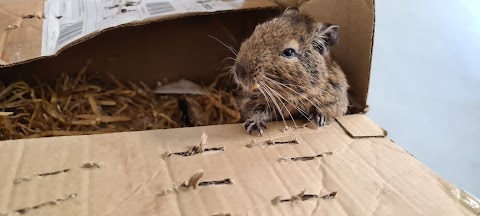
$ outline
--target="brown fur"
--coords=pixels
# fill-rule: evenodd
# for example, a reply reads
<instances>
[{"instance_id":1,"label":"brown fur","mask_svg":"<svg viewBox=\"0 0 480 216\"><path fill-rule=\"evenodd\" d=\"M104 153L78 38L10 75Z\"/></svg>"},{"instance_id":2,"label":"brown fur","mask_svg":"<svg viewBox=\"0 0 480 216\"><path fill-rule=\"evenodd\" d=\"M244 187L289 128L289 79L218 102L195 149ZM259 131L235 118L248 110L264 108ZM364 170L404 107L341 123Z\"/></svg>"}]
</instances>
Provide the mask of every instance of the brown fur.
<instances>
[{"instance_id":1,"label":"brown fur","mask_svg":"<svg viewBox=\"0 0 480 216\"><path fill-rule=\"evenodd\" d=\"M294 8L288 8L283 15L257 26L254 32L241 46L236 59L234 70L234 79L243 89L241 101L242 116L246 119L245 126L248 131L257 130L261 133L262 125L267 121L274 119L281 120L281 116L277 109L282 110L282 114L285 119L289 119L293 116L299 116L311 117L316 113L322 116L327 120L346 114L348 106L347 91L349 87L345 76L338 64L331 57L328 49L339 41L335 30L339 28L328 24L317 23L311 18L301 14ZM293 48L296 52L295 57L288 58L283 55L283 51L288 48ZM250 90L257 82L262 87L254 91ZM272 97L277 101L277 108Z\"/></svg>"}]
</instances>

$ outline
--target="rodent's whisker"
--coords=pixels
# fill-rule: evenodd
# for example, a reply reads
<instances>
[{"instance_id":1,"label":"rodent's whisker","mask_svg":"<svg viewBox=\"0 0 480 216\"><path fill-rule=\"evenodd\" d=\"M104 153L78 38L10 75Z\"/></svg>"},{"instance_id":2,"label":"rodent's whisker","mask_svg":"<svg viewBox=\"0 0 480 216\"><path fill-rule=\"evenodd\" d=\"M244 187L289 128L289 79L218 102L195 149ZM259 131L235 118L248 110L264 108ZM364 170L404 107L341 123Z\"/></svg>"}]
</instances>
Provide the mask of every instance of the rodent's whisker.
<instances>
[{"instance_id":1,"label":"rodent's whisker","mask_svg":"<svg viewBox=\"0 0 480 216\"><path fill-rule=\"evenodd\" d=\"M236 58L230 57L226 57L225 60L229 60L236 61Z\"/></svg>"},{"instance_id":2,"label":"rodent's whisker","mask_svg":"<svg viewBox=\"0 0 480 216\"><path fill-rule=\"evenodd\" d=\"M269 99L266 95L262 87L259 88L259 89L262 94L263 95L265 100L267 104L268 109L267 114L269 117L272 112L275 116L276 119L277 117L277 116L275 112L273 112L273 110L269 101ZM271 113L268 113L269 112Z\"/></svg>"},{"instance_id":3,"label":"rodent's whisker","mask_svg":"<svg viewBox=\"0 0 480 216\"><path fill-rule=\"evenodd\" d=\"M319 109L319 107L309 99L308 98L304 96L292 89L287 86L286 85L276 81L270 79L270 81L278 86L282 85L283 86L289 90L303 98L313 106L317 109ZM318 127L311 119L304 114L305 113L299 110L299 109L295 107L310 123L316 127ZM300 101L304 107L308 108L308 107L305 103L305 102ZM282 89L283 91L283 88L279 88ZM293 104L290 105L294 106ZM285 93L285 90L284 91Z\"/></svg>"},{"instance_id":4,"label":"rodent's whisker","mask_svg":"<svg viewBox=\"0 0 480 216\"><path fill-rule=\"evenodd\" d=\"M284 79L278 76L274 75L273 75L266 73L266 74L265 78L271 81L277 81L273 78ZM296 84L283 84L286 85L293 87L297 87L302 89L306 87L304 86L303 86ZM269 77L269 76L273 76L274 77Z\"/></svg>"},{"instance_id":5,"label":"rodent's whisker","mask_svg":"<svg viewBox=\"0 0 480 216\"><path fill-rule=\"evenodd\" d=\"M234 67L230 65L228 66L223 67L223 70L228 70L228 71L232 70L232 67Z\"/></svg>"},{"instance_id":6,"label":"rodent's whisker","mask_svg":"<svg viewBox=\"0 0 480 216\"><path fill-rule=\"evenodd\" d=\"M272 78L282 78L280 77L277 75L276 75L269 73L265 73L266 78L267 77L270 76Z\"/></svg>"},{"instance_id":7,"label":"rodent's whisker","mask_svg":"<svg viewBox=\"0 0 480 216\"><path fill-rule=\"evenodd\" d=\"M284 107L286 111L287 111L295 126L296 128L297 126L297 125L291 113L284 103L282 102L282 98L288 105L289 101L287 100L277 92L266 84L265 85L273 94L277 96L277 97ZM290 105L294 106L291 102Z\"/></svg>"},{"instance_id":8,"label":"rodent's whisker","mask_svg":"<svg viewBox=\"0 0 480 216\"><path fill-rule=\"evenodd\" d=\"M263 89L271 99L272 101L275 105L282 119L282 122L283 120L285 126L287 125L282 112L281 110L282 110L276 101L276 100L271 94L268 90L269 89L266 89L264 84L260 82L261 87L263 87Z\"/></svg>"},{"instance_id":9,"label":"rodent's whisker","mask_svg":"<svg viewBox=\"0 0 480 216\"><path fill-rule=\"evenodd\" d=\"M278 127L278 117L277 112L274 111L271 104L274 102L272 101L271 100L265 93L264 87L260 86L259 91L260 89L260 91L263 95L267 103L267 105L269 109L270 113L267 113L267 114L271 119L272 113L275 118L275 120ZM269 102L270 101L272 102Z\"/></svg>"},{"instance_id":10,"label":"rodent's whisker","mask_svg":"<svg viewBox=\"0 0 480 216\"><path fill-rule=\"evenodd\" d=\"M219 26L225 31L227 35L232 41L233 42L238 45L239 44L238 41L224 25L218 24L218 26Z\"/></svg>"},{"instance_id":11,"label":"rodent's whisker","mask_svg":"<svg viewBox=\"0 0 480 216\"><path fill-rule=\"evenodd\" d=\"M224 58L221 62L227 65L227 66L224 67L233 67L233 66L232 64L227 62L227 61L231 61L235 62L236 60L235 58L231 57L228 57Z\"/></svg>"},{"instance_id":12,"label":"rodent's whisker","mask_svg":"<svg viewBox=\"0 0 480 216\"><path fill-rule=\"evenodd\" d=\"M232 47L227 45L223 42L216 38L210 35L208 36L210 37L223 45L231 51L235 56L236 58L237 56L237 51Z\"/></svg>"},{"instance_id":13,"label":"rodent's whisker","mask_svg":"<svg viewBox=\"0 0 480 216\"><path fill-rule=\"evenodd\" d=\"M320 110L320 108L312 101L303 95L297 92L284 84L270 79L270 81L277 84L282 86L303 98L303 99L307 100L307 102L311 103L311 105L315 107L315 108Z\"/></svg>"},{"instance_id":14,"label":"rodent's whisker","mask_svg":"<svg viewBox=\"0 0 480 216\"><path fill-rule=\"evenodd\" d=\"M278 95L281 97L288 103L292 106L304 117L311 123L314 125L316 125L312 121L307 115L307 113L294 103L287 100L277 92L277 96ZM300 102L304 107L308 107L305 103L305 102L300 101ZM274 84L278 86L280 85L273 83Z\"/></svg>"}]
</instances>

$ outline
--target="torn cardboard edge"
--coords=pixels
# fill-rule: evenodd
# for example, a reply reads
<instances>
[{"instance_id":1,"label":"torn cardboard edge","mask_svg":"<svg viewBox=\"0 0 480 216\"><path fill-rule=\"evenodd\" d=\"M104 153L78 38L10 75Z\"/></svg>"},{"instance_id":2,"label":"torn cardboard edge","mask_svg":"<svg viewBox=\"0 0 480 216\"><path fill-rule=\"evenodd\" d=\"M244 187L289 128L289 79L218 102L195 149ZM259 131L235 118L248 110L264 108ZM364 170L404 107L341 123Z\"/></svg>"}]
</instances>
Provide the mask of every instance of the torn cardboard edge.
<instances>
[{"instance_id":1,"label":"torn cardboard edge","mask_svg":"<svg viewBox=\"0 0 480 216\"><path fill-rule=\"evenodd\" d=\"M61 170L52 172L43 173L35 175L22 177L14 179L13 184L20 184L20 183L32 181L33 179L40 178L53 175L56 175L69 172L72 169L63 169L65 170Z\"/></svg>"},{"instance_id":2,"label":"torn cardboard edge","mask_svg":"<svg viewBox=\"0 0 480 216\"><path fill-rule=\"evenodd\" d=\"M252 139L250 143L246 145L244 145L248 148L260 147L262 148L270 146L280 145L284 145L293 144L293 145L300 144L298 141L296 136L284 136L280 137L270 137L269 139L257 142L255 139Z\"/></svg>"},{"instance_id":3,"label":"torn cardboard edge","mask_svg":"<svg viewBox=\"0 0 480 216\"><path fill-rule=\"evenodd\" d=\"M89 40L105 32L120 28L147 25L153 23L161 22L179 19L190 17L211 15L218 14L223 14L246 11L260 11L264 10L267 11L272 10L270 11L276 10L281 11L280 7L269 1L265 1L262 5L258 5L254 7L241 8L221 10L209 12L190 12L178 14L174 14L157 17L153 17L149 18L139 21L134 21L107 28L100 30L95 31L75 40L71 42L59 49L54 53L50 55L43 55L39 52L39 56L34 58L21 60L16 62L6 63L0 59L0 69L5 68L10 68L14 66L24 64L41 59L54 57L59 55L64 51L72 47ZM43 47L43 41L42 44Z\"/></svg>"},{"instance_id":4,"label":"torn cardboard edge","mask_svg":"<svg viewBox=\"0 0 480 216\"><path fill-rule=\"evenodd\" d=\"M324 156L329 156L335 154L332 152L325 152L320 154L312 156L308 156L290 157L283 156L277 160L279 161L277 162L281 162L298 161L308 161L316 159L326 157Z\"/></svg>"},{"instance_id":5,"label":"torn cardboard edge","mask_svg":"<svg viewBox=\"0 0 480 216\"><path fill-rule=\"evenodd\" d=\"M480 200L474 196L467 192L461 189L457 189L459 188L451 190L451 191L454 197L458 199L463 205L472 209L474 209L478 211L478 216L480 216Z\"/></svg>"},{"instance_id":6,"label":"torn cardboard edge","mask_svg":"<svg viewBox=\"0 0 480 216\"><path fill-rule=\"evenodd\" d=\"M178 186L174 184L172 188L168 189L165 189L160 193L157 195L162 196L172 193L184 192L197 189L198 187L202 187L216 185L229 185L233 184L233 182L231 178L226 178L221 180L217 180L205 181L200 182L200 180L205 174L204 170L199 170L189 178L189 180L184 182Z\"/></svg>"},{"instance_id":7,"label":"torn cardboard edge","mask_svg":"<svg viewBox=\"0 0 480 216\"><path fill-rule=\"evenodd\" d=\"M13 184L15 185L28 182L33 180L50 176L57 175L70 172L73 168L69 168L67 169L59 170L55 171L42 173L33 175L20 177L16 178L13 180ZM88 162L79 167L81 168L88 169L96 169L101 168L103 167L103 163L97 162Z\"/></svg>"},{"instance_id":8,"label":"torn cardboard edge","mask_svg":"<svg viewBox=\"0 0 480 216\"><path fill-rule=\"evenodd\" d=\"M213 216L232 216L232 214L228 213L224 214L226 213L222 213L218 214L211 215Z\"/></svg>"},{"instance_id":9,"label":"torn cardboard edge","mask_svg":"<svg viewBox=\"0 0 480 216\"><path fill-rule=\"evenodd\" d=\"M291 202L291 203L299 201L305 201L315 199L331 199L337 196L337 191L332 192L325 195L310 194L306 194L306 190L303 191L296 195L291 196L291 198L286 199L282 199L281 195L276 197L271 201L272 205L277 205L281 203L284 203Z\"/></svg>"},{"instance_id":10,"label":"torn cardboard edge","mask_svg":"<svg viewBox=\"0 0 480 216\"><path fill-rule=\"evenodd\" d=\"M223 147L218 147L206 148L207 141L208 137L206 133L204 132L203 131L201 138L202 141L201 141L199 145L196 145L194 146L189 150L181 152L173 152L168 151L161 155L164 160L173 155L177 155L185 157L191 156L202 153L211 151L215 152L220 151L225 151L225 148Z\"/></svg>"},{"instance_id":11,"label":"torn cardboard edge","mask_svg":"<svg viewBox=\"0 0 480 216\"><path fill-rule=\"evenodd\" d=\"M58 198L54 200L42 203L34 206L28 207L23 208L12 211L14 212L6 213L0 213L0 216L20 215L26 214L34 210L47 206L57 205L66 201L74 199L78 196L77 195L75 192L64 197Z\"/></svg>"}]
</instances>

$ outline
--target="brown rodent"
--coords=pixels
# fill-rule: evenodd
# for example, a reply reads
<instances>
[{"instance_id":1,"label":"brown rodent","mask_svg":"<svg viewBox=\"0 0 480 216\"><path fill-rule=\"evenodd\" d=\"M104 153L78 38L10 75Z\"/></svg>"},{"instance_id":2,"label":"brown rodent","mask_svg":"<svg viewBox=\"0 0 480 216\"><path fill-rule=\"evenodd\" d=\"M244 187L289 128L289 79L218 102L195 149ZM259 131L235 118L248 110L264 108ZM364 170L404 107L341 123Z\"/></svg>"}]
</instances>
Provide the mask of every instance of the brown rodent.
<instances>
[{"instance_id":1,"label":"brown rodent","mask_svg":"<svg viewBox=\"0 0 480 216\"><path fill-rule=\"evenodd\" d=\"M262 135L268 121L274 119L288 119L303 116L319 127L323 126L331 119L346 114L349 103L347 93L349 86L343 72L339 66L329 55L330 47L338 43L339 39L337 32L339 27L335 25L315 22L312 18L301 14L297 8L289 7L280 16L259 25L255 29L251 36L243 42L236 57L235 64L232 70L235 82L242 88L240 103L240 108L245 121L244 125L247 132L257 131Z\"/></svg>"}]
</instances>

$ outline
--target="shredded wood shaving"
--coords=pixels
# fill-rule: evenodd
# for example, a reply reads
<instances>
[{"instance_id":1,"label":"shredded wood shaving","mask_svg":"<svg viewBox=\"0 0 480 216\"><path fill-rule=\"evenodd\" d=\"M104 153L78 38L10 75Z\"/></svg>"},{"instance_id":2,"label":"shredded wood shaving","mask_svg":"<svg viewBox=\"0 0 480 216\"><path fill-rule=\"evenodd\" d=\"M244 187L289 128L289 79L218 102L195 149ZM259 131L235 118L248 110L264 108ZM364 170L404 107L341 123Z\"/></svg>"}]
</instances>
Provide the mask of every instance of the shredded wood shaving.
<instances>
[{"instance_id":1,"label":"shredded wood shaving","mask_svg":"<svg viewBox=\"0 0 480 216\"><path fill-rule=\"evenodd\" d=\"M7 85L0 82L0 140L6 140L58 136L84 135L108 133L127 131L136 131L184 127L188 125L198 126L237 123L240 119L240 113L231 90L221 90L217 83L218 79L206 88L205 95L165 95L155 94L153 87L141 82L137 83L126 81L121 81L112 75L101 75L101 73L89 73L88 64L75 74L63 74L53 83L42 82L38 80L32 84L22 81L14 82ZM189 119L187 124L182 117L178 101L180 97L186 97Z\"/></svg>"}]
</instances>

